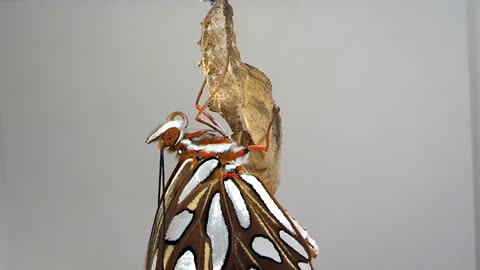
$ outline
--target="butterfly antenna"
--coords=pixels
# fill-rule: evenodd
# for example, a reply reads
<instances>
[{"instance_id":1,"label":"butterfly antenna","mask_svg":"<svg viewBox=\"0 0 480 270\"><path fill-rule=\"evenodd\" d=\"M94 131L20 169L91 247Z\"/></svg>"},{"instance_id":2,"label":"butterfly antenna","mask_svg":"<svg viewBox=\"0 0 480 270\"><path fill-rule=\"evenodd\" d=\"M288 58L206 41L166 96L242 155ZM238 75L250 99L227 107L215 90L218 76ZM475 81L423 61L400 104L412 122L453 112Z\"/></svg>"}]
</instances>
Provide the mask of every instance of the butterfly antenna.
<instances>
[{"instance_id":1,"label":"butterfly antenna","mask_svg":"<svg viewBox=\"0 0 480 270\"><path fill-rule=\"evenodd\" d=\"M162 235L162 241L161 246L162 244L162 250L165 246L165 242L166 232L165 226L166 220L166 213L165 192L165 176L164 155L164 151L163 147L160 151L159 177L158 196L158 207L162 206L163 210ZM163 254L160 254L162 258L161 262L162 268L162 270L164 270Z\"/></svg>"}]
</instances>

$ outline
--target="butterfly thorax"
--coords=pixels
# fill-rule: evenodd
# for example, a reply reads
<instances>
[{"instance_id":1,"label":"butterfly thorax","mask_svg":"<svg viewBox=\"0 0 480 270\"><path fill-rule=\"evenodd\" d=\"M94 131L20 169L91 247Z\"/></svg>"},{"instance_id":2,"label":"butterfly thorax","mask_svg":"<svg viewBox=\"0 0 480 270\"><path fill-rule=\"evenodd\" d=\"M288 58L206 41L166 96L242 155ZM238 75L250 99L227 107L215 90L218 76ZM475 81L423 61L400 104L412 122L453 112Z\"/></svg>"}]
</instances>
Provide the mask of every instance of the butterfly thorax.
<instances>
[{"instance_id":1,"label":"butterfly thorax","mask_svg":"<svg viewBox=\"0 0 480 270\"><path fill-rule=\"evenodd\" d=\"M243 170L242 165L248 161L248 149L245 147L239 146L230 138L222 136L218 132L211 130L203 130L185 134L184 138L175 147L178 154L182 160L191 158L196 162L211 158L215 158L219 160L220 164L223 165L228 172L232 172L238 170Z\"/></svg>"}]
</instances>

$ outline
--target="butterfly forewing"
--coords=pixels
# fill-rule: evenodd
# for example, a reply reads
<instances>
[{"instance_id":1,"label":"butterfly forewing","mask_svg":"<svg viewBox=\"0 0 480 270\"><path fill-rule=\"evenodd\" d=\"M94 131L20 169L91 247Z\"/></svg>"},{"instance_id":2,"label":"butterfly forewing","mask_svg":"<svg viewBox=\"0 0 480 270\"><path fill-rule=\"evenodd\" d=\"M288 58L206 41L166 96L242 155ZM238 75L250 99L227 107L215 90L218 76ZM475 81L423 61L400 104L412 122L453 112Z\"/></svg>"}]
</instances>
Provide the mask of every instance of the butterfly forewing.
<instances>
[{"instance_id":1,"label":"butterfly forewing","mask_svg":"<svg viewBox=\"0 0 480 270\"><path fill-rule=\"evenodd\" d=\"M163 213L164 212L163 207L164 204L159 202L151 232L147 253L145 267L146 270L155 269L162 269L160 268L156 268L156 262L158 262L158 252L164 248L163 245L164 233L163 226L164 222ZM193 175L193 171L196 164L193 163L191 157L186 159L181 159L178 163L167 183L163 196L165 199L165 209L167 209L166 213L168 214L170 205L172 201L172 194L176 194L178 191L183 179L189 179Z\"/></svg>"},{"instance_id":2,"label":"butterfly forewing","mask_svg":"<svg viewBox=\"0 0 480 270\"><path fill-rule=\"evenodd\" d=\"M151 236L146 265L147 270L162 270L162 262L165 269L210 269L216 270L225 269L311 269L310 261L311 257L308 246L292 222L289 216L265 188L261 181L252 175L241 172L245 170L240 166L235 173L228 173L219 159L215 157L194 162L190 159L182 160L177 167L167 185L166 194L166 219L165 238L162 232L163 220L161 206L158 210Z\"/></svg>"}]
</instances>

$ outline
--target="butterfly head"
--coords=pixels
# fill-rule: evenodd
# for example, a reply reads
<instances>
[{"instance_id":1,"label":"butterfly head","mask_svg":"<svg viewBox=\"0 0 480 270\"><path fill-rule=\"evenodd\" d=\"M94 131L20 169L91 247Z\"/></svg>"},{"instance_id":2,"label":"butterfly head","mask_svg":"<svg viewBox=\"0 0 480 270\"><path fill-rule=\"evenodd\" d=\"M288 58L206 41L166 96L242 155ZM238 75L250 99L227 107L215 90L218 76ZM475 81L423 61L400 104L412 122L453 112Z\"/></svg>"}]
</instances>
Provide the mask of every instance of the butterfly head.
<instances>
[{"instance_id":1,"label":"butterfly head","mask_svg":"<svg viewBox=\"0 0 480 270\"><path fill-rule=\"evenodd\" d=\"M178 111L170 114L167 118L167 122L162 125L149 136L146 141L147 144L157 141L159 142L160 148L167 148L172 147L178 144L183 138L184 133L183 130L188 126L188 120L187 116L183 113Z\"/></svg>"}]
</instances>

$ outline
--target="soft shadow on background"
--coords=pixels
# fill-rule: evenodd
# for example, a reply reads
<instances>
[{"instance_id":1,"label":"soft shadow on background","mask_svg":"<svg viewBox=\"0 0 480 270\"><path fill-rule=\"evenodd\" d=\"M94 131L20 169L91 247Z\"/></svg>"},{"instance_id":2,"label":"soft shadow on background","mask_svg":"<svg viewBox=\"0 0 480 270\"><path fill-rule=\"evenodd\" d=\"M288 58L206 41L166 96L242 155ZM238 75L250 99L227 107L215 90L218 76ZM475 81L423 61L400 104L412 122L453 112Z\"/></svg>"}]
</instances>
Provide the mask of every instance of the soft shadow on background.
<instances>
[{"instance_id":1,"label":"soft shadow on background","mask_svg":"<svg viewBox=\"0 0 480 270\"><path fill-rule=\"evenodd\" d=\"M478 47L470 47L479 36L467 27L468 15L466 1L444 0L407 1L399 0L329 1L231 1L240 51L244 61L262 69L272 80L275 98L282 110L284 138L281 185L277 194L280 202L306 226L319 244L321 252L315 263L316 269L345 270L425 270L475 270L475 218L473 185L472 132L471 103L478 119L478 95L470 90L469 73L474 74L478 58L469 58L469 53L477 56ZM145 137L173 110L181 110L192 116L194 99L203 77L198 67L200 23L209 8L209 4L186 0L172 1L15 1L0 1L0 269L141 269L156 204L158 149L144 144ZM175 160L168 159L171 168Z\"/></svg>"}]
</instances>

